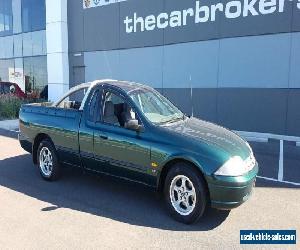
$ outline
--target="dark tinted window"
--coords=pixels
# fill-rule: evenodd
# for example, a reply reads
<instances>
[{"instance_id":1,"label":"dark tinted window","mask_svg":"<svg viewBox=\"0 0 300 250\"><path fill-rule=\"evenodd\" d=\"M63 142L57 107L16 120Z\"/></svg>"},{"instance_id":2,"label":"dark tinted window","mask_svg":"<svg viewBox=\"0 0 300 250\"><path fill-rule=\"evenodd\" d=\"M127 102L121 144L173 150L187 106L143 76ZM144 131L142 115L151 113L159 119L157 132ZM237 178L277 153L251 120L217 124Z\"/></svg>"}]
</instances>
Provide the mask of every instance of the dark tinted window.
<instances>
[{"instance_id":1,"label":"dark tinted window","mask_svg":"<svg viewBox=\"0 0 300 250\"><path fill-rule=\"evenodd\" d=\"M0 36L4 36L9 35L13 33L12 18L12 0L1 0L0 3Z\"/></svg>"},{"instance_id":2,"label":"dark tinted window","mask_svg":"<svg viewBox=\"0 0 300 250\"><path fill-rule=\"evenodd\" d=\"M5 94L9 94L10 92L10 85L8 84L3 84L3 93Z\"/></svg>"},{"instance_id":3,"label":"dark tinted window","mask_svg":"<svg viewBox=\"0 0 300 250\"><path fill-rule=\"evenodd\" d=\"M23 0L22 3L22 24L23 32L26 32L40 30L45 29L46 25L46 17L45 0Z\"/></svg>"}]
</instances>

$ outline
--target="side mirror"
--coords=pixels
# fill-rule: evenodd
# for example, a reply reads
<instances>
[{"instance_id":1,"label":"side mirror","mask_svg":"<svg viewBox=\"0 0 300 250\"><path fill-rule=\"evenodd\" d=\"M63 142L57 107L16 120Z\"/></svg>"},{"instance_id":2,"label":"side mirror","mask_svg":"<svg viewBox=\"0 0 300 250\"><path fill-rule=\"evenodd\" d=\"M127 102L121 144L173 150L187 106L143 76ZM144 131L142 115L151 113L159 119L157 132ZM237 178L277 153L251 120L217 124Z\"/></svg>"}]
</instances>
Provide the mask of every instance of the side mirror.
<instances>
[{"instance_id":1,"label":"side mirror","mask_svg":"<svg viewBox=\"0 0 300 250\"><path fill-rule=\"evenodd\" d=\"M135 130L133 131L141 132L142 128L141 124L140 126L138 120L132 119L133 120L128 120L130 121L126 122L125 127L126 128L130 130Z\"/></svg>"}]
</instances>

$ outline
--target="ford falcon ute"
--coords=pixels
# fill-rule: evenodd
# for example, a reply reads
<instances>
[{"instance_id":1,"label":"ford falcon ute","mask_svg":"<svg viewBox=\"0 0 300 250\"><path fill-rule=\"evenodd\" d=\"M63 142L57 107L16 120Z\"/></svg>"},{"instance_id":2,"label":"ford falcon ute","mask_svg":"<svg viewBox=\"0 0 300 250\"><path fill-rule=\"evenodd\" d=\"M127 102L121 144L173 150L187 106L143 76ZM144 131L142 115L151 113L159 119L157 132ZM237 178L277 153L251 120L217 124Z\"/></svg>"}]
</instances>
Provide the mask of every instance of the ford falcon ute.
<instances>
[{"instance_id":1,"label":"ford falcon ute","mask_svg":"<svg viewBox=\"0 0 300 250\"><path fill-rule=\"evenodd\" d=\"M32 154L33 162L38 167L41 177L48 181L53 181L59 178L62 167L67 166L77 167L89 172L106 174L147 185L162 193L167 209L176 220L188 224L193 223L200 219L207 207L230 210L237 207L243 203L250 197L258 171L258 166L251 148L248 143L236 134L222 127L184 114L164 96L152 88L141 84L131 82L112 80L98 80L93 82L79 85L73 88L57 102L53 103L25 104L21 107L19 119L20 123L19 141L22 147Z\"/></svg>"}]
</instances>

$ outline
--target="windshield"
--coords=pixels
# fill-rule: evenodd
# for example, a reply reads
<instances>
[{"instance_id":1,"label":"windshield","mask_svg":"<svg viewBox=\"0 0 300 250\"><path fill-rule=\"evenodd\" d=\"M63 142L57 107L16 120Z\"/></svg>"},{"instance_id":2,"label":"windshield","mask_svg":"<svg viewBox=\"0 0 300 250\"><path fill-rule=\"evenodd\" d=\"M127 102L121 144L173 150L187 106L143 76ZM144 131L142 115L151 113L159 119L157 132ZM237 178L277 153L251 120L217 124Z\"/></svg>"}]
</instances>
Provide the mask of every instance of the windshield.
<instances>
[{"instance_id":1,"label":"windshield","mask_svg":"<svg viewBox=\"0 0 300 250\"><path fill-rule=\"evenodd\" d=\"M174 122L180 119L184 119L184 114L177 108L167 99L156 91L152 89L145 89L139 88L128 93L131 98L134 102L139 108L146 117L150 121L155 124L160 124Z\"/></svg>"}]
</instances>

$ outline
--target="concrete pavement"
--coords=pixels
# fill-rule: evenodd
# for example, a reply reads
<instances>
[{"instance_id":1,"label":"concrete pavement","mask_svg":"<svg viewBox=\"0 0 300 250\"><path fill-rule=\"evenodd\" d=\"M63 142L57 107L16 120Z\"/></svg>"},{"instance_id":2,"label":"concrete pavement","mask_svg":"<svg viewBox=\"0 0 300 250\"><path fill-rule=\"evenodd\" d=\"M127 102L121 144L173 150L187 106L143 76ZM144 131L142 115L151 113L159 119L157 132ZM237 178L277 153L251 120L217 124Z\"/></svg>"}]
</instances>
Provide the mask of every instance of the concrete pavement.
<instances>
[{"instance_id":1,"label":"concrete pavement","mask_svg":"<svg viewBox=\"0 0 300 250\"><path fill-rule=\"evenodd\" d=\"M164 248L169 249L263 249L282 249L282 246L240 246L239 241L239 230L244 229L295 229L300 230L300 190L294 185L282 185L278 183L259 179L252 198L242 206L228 213L223 211L208 210L205 217L195 225L188 226L175 222L165 211L162 199L157 194L142 186L102 176L98 177L90 176L74 170L64 170L63 176L59 181L50 183L42 180L36 168L32 163L31 156L21 149L13 133L1 132L0 137L0 242L1 249L99 249L123 248L138 249ZM298 246L284 246L284 249L296 249Z\"/></svg>"}]
</instances>

